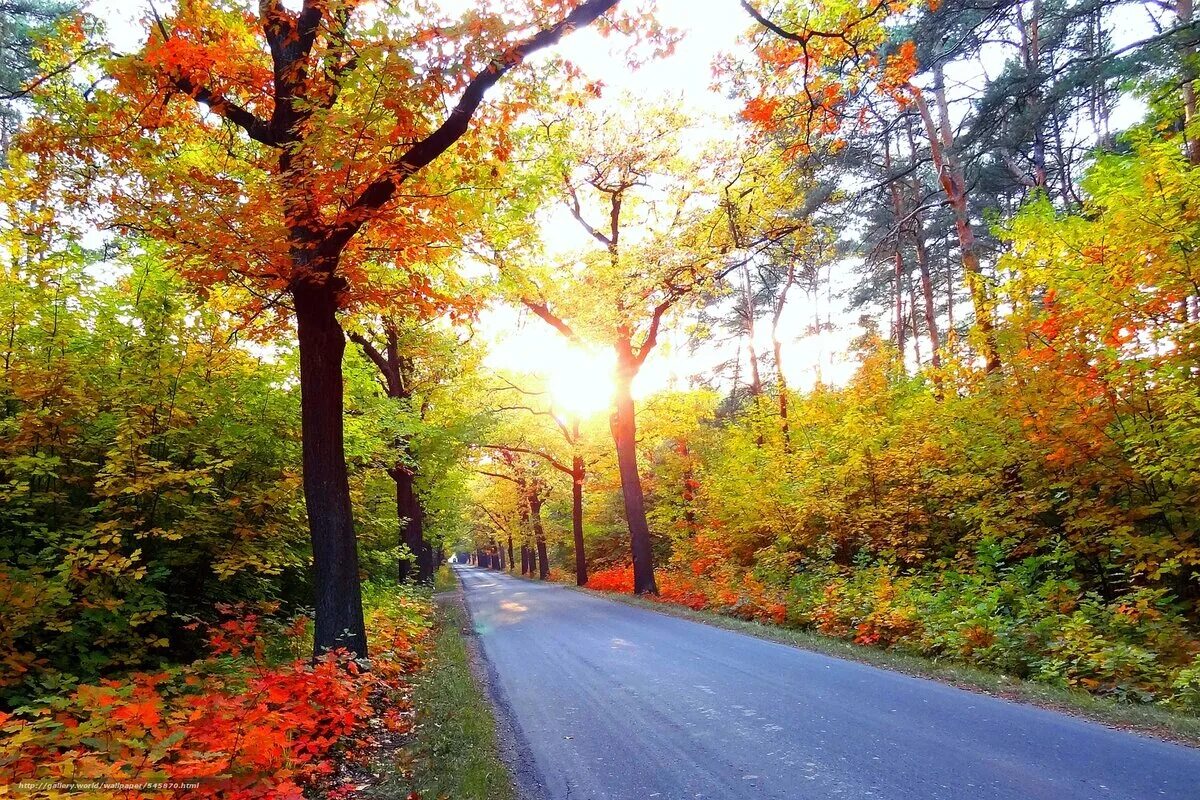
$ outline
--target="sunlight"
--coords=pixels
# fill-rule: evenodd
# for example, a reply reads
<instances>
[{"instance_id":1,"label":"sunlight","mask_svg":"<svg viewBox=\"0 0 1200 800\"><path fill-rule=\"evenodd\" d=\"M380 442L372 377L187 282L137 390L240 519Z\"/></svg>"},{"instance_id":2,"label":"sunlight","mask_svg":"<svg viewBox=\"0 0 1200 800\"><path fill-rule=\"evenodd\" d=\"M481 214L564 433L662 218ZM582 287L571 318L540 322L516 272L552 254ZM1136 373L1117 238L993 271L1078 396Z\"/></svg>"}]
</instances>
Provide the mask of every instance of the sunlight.
<instances>
[{"instance_id":1,"label":"sunlight","mask_svg":"<svg viewBox=\"0 0 1200 800\"><path fill-rule=\"evenodd\" d=\"M608 409L611 404L613 392L613 369L611 357L607 358L603 354L569 345L560 357L554 359L546 377L554 407L574 416L588 417Z\"/></svg>"}]
</instances>

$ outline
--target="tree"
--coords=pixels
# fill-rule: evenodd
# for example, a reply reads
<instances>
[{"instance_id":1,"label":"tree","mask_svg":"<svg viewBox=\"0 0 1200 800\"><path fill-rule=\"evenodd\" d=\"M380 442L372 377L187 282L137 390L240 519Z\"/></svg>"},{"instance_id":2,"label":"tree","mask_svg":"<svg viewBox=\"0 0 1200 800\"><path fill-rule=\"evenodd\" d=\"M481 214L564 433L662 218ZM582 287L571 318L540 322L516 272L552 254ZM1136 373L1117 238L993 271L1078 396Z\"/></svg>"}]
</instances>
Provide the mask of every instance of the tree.
<instances>
[{"instance_id":1,"label":"tree","mask_svg":"<svg viewBox=\"0 0 1200 800\"><path fill-rule=\"evenodd\" d=\"M561 169L552 198L563 205L591 244L566 257L573 263L552 273L529 266L541 256L495 248L491 255L516 299L560 334L574 341L602 343L615 351L614 406L610 427L616 450L637 593L656 593L650 533L638 465L634 380L657 344L664 317L702 287L713 284L734 267L727 256L734 250L714 187L726 184L732 161L721 157L683 156L678 135L690 123L684 116L665 107L628 104L606 116L578 114L569 128L565 123L550 124L545 128L554 166Z\"/></svg>"},{"instance_id":2,"label":"tree","mask_svg":"<svg viewBox=\"0 0 1200 800\"><path fill-rule=\"evenodd\" d=\"M6 157L13 137L20 124L20 104L45 78L38 65L35 53L39 41L52 36L54 26L68 20L78 9L74 4L57 0L11 0L0 6L0 159Z\"/></svg>"},{"instance_id":3,"label":"tree","mask_svg":"<svg viewBox=\"0 0 1200 800\"><path fill-rule=\"evenodd\" d=\"M584 492L589 468L596 460L589 462L585 454L585 446L591 434L585 435L585 427L579 414L562 412L546 399L548 392L535 388L524 388L511 380L500 378L504 384L494 391L492 413L510 412L527 415L527 419L511 419L508 424L500 423L491 433L491 444L482 445L482 449L524 454L537 458L567 478L571 485L571 522L575 572L577 585L584 586L588 579L587 557L584 539Z\"/></svg>"},{"instance_id":4,"label":"tree","mask_svg":"<svg viewBox=\"0 0 1200 800\"><path fill-rule=\"evenodd\" d=\"M427 508L421 494L429 493L428 483L445 475L446 468L461 456L459 437L465 435L464 424L470 415L468 390L462 377L476 368L477 355L469 341L438 325L441 319L417 323L385 316L366 319L347 334L377 372L380 390L396 404L398 417L389 444L393 459L384 469L395 485L396 512L400 523L400 541L406 548L398 562L398 579L431 583L436 567L433 540L426 530ZM444 406L453 407L451 413L442 412L434 424L429 419ZM434 475L423 476L423 461L428 461ZM435 458L444 462L438 470ZM434 453L438 448L452 452Z\"/></svg>"},{"instance_id":5,"label":"tree","mask_svg":"<svg viewBox=\"0 0 1200 800\"><path fill-rule=\"evenodd\" d=\"M532 555L526 555L525 549L527 545L523 544L522 574L533 572L532 558L535 556L539 579L545 580L549 577L550 569L546 533L542 513L549 491L549 485L540 472L541 459L519 449L491 448L496 458L485 460L483 464L477 467L479 474L505 481L515 487L517 494L516 504L519 518L532 538L534 550Z\"/></svg>"},{"instance_id":6,"label":"tree","mask_svg":"<svg viewBox=\"0 0 1200 800\"><path fill-rule=\"evenodd\" d=\"M341 361L346 342L338 312L371 297L422 317L442 305L426 293L417 262L426 243L452 240L471 211L461 189L487 184L488 162L504 155L506 124L526 106L521 92L485 107L486 93L532 54L556 44L569 31L592 24L616 7L618 0L588 0L573 5L513 2L488 11L469 11L459 24L392 7L368 9L354 2L306 0L297 12L274 0L253 10L200 0L182 4L172 17L154 17L141 52L103 61L111 80L86 94L53 93L25 148L85 178L91 198L103 198L108 223L164 241L197 285L243 282L265 301L246 312L253 317L289 299L299 340L305 495L313 549L317 618L315 652L341 646L366 656L357 555L344 455ZM473 119L493 135L468 137Z\"/></svg>"}]
</instances>

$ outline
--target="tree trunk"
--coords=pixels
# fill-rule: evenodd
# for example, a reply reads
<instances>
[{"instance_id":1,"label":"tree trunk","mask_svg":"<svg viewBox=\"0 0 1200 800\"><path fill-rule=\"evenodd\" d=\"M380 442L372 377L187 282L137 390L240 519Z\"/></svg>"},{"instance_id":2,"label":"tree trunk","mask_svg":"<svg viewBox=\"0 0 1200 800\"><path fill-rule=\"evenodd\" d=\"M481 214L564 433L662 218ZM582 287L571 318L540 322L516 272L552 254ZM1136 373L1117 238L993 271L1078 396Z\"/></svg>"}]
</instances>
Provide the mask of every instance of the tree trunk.
<instances>
[{"instance_id":1,"label":"tree trunk","mask_svg":"<svg viewBox=\"0 0 1200 800\"><path fill-rule=\"evenodd\" d=\"M927 331L930 339L931 351L931 364L935 369L939 369L941 365L940 350L940 339L936 319L934 290L929 265L923 227L920 218L916 217L913 222L913 233L922 293L924 302L924 313ZM940 383L940 375L935 381Z\"/></svg>"},{"instance_id":2,"label":"tree trunk","mask_svg":"<svg viewBox=\"0 0 1200 800\"><path fill-rule=\"evenodd\" d=\"M789 453L791 449L788 403L788 388L781 361L782 351L782 344L777 338L773 343L774 357L776 364L776 377L778 397L778 408L780 416L780 421L784 452Z\"/></svg>"},{"instance_id":3,"label":"tree trunk","mask_svg":"<svg viewBox=\"0 0 1200 800\"><path fill-rule=\"evenodd\" d=\"M893 171L893 163L891 153L892 140L889 134L884 140L885 148L884 155L885 169L890 178L889 188L892 201L894 222L893 230L894 240L893 260L894 304L894 335L901 366L903 368L905 333L907 327L904 316L903 298L905 269L902 247L902 232L905 226L904 219L904 204L898 179L890 177Z\"/></svg>"},{"instance_id":4,"label":"tree trunk","mask_svg":"<svg viewBox=\"0 0 1200 800\"><path fill-rule=\"evenodd\" d=\"M989 373L999 370L1001 366L988 294L970 218L964 173L954 151L942 69L940 65L934 67L934 91L939 110L940 122L935 122L928 104L922 95L916 93L915 100L930 141L931 153L944 193L953 212L965 279L975 312L976 322L983 340L986 369Z\"/></svg>"},{"instance_id":5,"label":"tree trunk","mask_svg":"<svg viewBox=\"0 0 1200 800\"><path fill-rule=\"evenodd\" d=\"M298 282L292 289L298 332L302 418L303 480L313 553L315 623L314 656L342 646L364 659L368 653L361 598L358 558L344 450L342 357L345 345L344 335L337 318L336 291L327 283Z\"/></svg>"},{"instance_id":6,"label":"tree trunk","mask_svg":"<svg viewBox=\"0 0 1200 800\"><path fill-rule=\"evenodd\" d=\"M779 328L781 319L786 303L788 292L795 282L795 265L793 261L789 264L787 278L776 299L772 321L771 334L776 375L779 409L784 452L790 453L790 434L788 414L788 395L787 384L782 363L782 343L779 337Z\"/></svg>"},{"instance_id":7,"label":"tree trunk","mask_svg":"<svg viewBox=\"0 0 1200 800\"><path fill-rule=\"evenodd\" d=\"M423 534L423 511L415 489L415 475L411 469L403 464L396 464L389 472L395 484L397 513L400 523L400 540L407 548L409 553L399 559L398 577L401 582L406 582L414 579L421 580L419 564L422 550L425 546Z\"/></svg>"},{"instance_id":8,"label":"tree trunk","mask_svg":"<svg viewBox=\"0 0 1200 800\"><path fill-rule=\"evenodd\" d=\"M688 535L694 537L698 530L697 520L694 507L695 493L698 484L695 478L692 459L689 446L686 440L681 440L678 444L676 450L684 465L681 477L681 498L685 525Z\"/></svg>"},{"instance_id":9,"label":"tree trunk","mask_svg":"<svg viewBox=\"0 0 1200 800\"><path fill-rule=\"evenodd\" d=\"M749 387L749 391L752 398L758 398L762 393L762 382L759 369L757 352L754 340L755 334L755 321L756 312L748 264L742 267L744 311L746 315L746 323L747 345L751 376Z\"/></svg>"},{"instance_id":10,"label":"tree trunk","mask_svg":"<svg viewBox=\"0 0 1200 800\"><path fill-rule=\"evenodd\" d=\"M653 555L642 487L637 464L635 407L631 392L631 383L636 370L632 364L625 363L618 366L615 397L615 411L611 420L611 427L618 458L618 464L627 523L629 529L634 573L634 593L658 594L654 574Z\"/></svg>"},{"instance_id":11,"label":"tree trunk","mask_svg":"<svg viewBox=\"0 0 1200 800\"><path fill-rule=\"evenodd\" d=\"M911 274L906 276L909 296L909 327L912 337L912 342L916 366L919 372L922 365L922 356L919 342L920 332L917 304L916 286Z\"/></svg>"},{"instance_id":12,"label":"tree trunk","mask_svg":"<svg viewBox=\"0 0 1200 800\"><path fill-rule=\"evenodd\" d=\"M577 455L573 457L572 468L572 526L575 561L576 580L578 586L585 586L588 580L588 575L583 530L583 487L586 473L583 458Z\"/></svg>"},{"instance_id":13,"label":"tree trunk","mask_svg":"<svg viewBox=\"0 0 1200 800\"><path fill-rule=\"evenodd\" d=\"M507 532L508 563L510 570L515 563L513 541L511 532Z\"/></svg>"},{"instance_id":14,"label":"tree trunk","mask_svg":"<svg viewBox=\"0 0 1200 800\"><path fill-rule=\"evenodd\" d=\"M539 579L546 580L549 576L549 568L545 532L541 517L542 499L538 492L536 486L530 491L529 502L530 515L535 537L538 573Z\"/></svg>"},{"instance_id":15,"label":"tree trunk","mask_svg":"<svg viewBox=\"0 0 1200 800\"><path fill-rule=\"evenodd\" d=\"M418 553L418 582L425 584L429 584L433 582L436 566L433 547L427 542L422 539Z\"/></svg>"},{"instance_id":16,"label":"tree trunk","mask_svg":"<svg viewBox=\"0 0 1200 800\"><path fill-rule=\"evenodd\" d=\"M1197 117L1198 109L1194 60L1196 49L1194 43L1181 47L1183 101L1186 150L1189 161L1192 165L1200 165L1200 134L1190 131ZM1190 24L1193 20L1194 12L1193 0L1177 0L1177 9L1178 22L1182 25Z\"/></svg>"}]
</instances>

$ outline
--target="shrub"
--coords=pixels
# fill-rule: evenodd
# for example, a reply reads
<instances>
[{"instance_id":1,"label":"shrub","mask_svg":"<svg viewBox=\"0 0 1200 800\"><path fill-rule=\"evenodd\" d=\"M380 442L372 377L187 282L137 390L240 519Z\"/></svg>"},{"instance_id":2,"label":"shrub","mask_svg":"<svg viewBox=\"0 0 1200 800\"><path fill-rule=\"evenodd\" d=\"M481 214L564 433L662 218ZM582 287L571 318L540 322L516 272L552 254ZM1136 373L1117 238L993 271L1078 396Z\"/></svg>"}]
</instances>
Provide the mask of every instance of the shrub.
<instances>
[{"instance_id":1,"label":"shrub","mask_svg":"<svg viewBox=\"0 0 1200 800\"><path fill-rule=\"evenodd\" d=\"M336 793L331 781L339 754L362 750L372 737L370 721L378 714L385 729L404 732L411 724L405 676L420 667L418 649L429 613L427 601L404 595L369 612L369 624L378 652L367 671L345 651L331 652L315 662L298 656L271 663L267 620L244 609L225 609L236 615L204 628L211 655L188 665L78 687L68 693L0 715L0 772L10 781L63 780L132 783L148 781L200 783L188 796L298 798L303 787L321 786ZM300 619L275 631L304 646L307 622ZM93 796L139 797L137 790L105 790ZM35 791L30 798L53 796Z\"/></svg>"}]
</instances>

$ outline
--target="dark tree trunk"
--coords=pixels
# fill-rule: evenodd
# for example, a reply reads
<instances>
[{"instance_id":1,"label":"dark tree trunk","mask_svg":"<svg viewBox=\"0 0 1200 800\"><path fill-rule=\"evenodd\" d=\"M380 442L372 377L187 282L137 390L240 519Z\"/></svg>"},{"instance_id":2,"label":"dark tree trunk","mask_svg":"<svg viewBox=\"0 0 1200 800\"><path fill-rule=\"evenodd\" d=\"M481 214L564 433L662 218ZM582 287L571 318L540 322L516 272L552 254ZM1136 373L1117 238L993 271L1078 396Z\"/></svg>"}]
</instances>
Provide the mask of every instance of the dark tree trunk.
<instances>
[{"instance_id":1,"label":"dark tree trunk","mask_svg":"<svg viewBox=\"0 0 1200 800\"><path fill-rule=\"evenodd\" d=\"M436 567L433 547L427 542L422 539L418 553L418 581L427 584L432 583L434 575L436 571Z\"/></svg>"},{"instance_id":2,"label":"dark tree trunk","mask_svg":"<svg viewBox=\"0 0 1200 800\"><path fill-rule=\"evenodd\" d=\"M513 540L511 532L507 534L508 561L510 569L515 564Z\"/></svg>"},{"instance_id":3,"label":"dark tree trunk","mask_svg":"<svg viewBox=\"0 0 1200 800\"><path fill-rule=\"evenodd\" d=\"M572 469L572 524L576 577L578 586L585 586L588 580L588 574L583 532L583 486L586 474L583 459L578 455L573 458Z\"/></svg>"},{"instance_id":4,"label":"dark tree trunk","mask_svg":"<svg viewBox=\"0 0 1200 800\"><path fill-rule=\"evenodd\" d=\"M531 492L529 500L530 514L535 536L538 575L540 580L546 580L549 576L548 556L544 529L541 517L542 499L535 490Z\"/></svg>"},{"instance_id":5,"label":"dark tree trunk","mask_svg":"<svg viewBox=\"0 0 1200 800\"><path fill-rule=\"evenodd\" d=\"M681 496L685 525L689 536L695 536L698 529L697 520L694 507L695 494L698 484L695 478L692 459L689 446L686 440L681 440L677 445L676 451L683 462Z\"/></svg>"},{"instance_id":6,"label":"dark tree trunk","mask_svg":"<svg viewBox=\"0 0 1200 800\"><path fill-rule=\"evenodd\" d=\"M424 580L420 573L419 564L422 552L427 546L424 541L423 532L423 511L415 487L415 474L411 469L403 464L397 464L389 472L395 483L397 514L401 521L400 540L408 548L408 553L400 558L398 574L400 581L404 582L415 579Z\"/></svg>"},{"instance_id":7,"label":"dark tree trunk","mask_svg":"<svg viewBox=\"0 0 1200 800\"><path fill-rule=\"evenodd\" d=\"M521 549L521 575L529 575L529 550L527 544L522 544Z\"/></svg>"},{"instance_id":8,"label":"dark tree trunk","mask_svg":"<svg viewBox=\"0 0 1200 800\"><path fill-rule=\"evenodd\" d=\"M337 296L328 283L321 284L303 282L292 287L298 330L302 416L303 482L313 551L315 603L314 655L343 646L359 657L367 657L367 642L362 608L358 558L344 450L342 358L346 341L337 318Z\"/></svg>"},{"instance_id":9,"label":"dark tree trunk","mask_svg":"<svg viewBox=\"0 0 1200 800\"><path fill-rule=\"evenodd\" d=\"M654 574L653 555L642 487L637 464L635 407L631 392L631 386L634 370L626 365L618 368L615 402L616 407L610 423L618 458L618 464L627 523L629 529L634 573L634 593L658 594Z\"/></svg>"}]
</instances>

